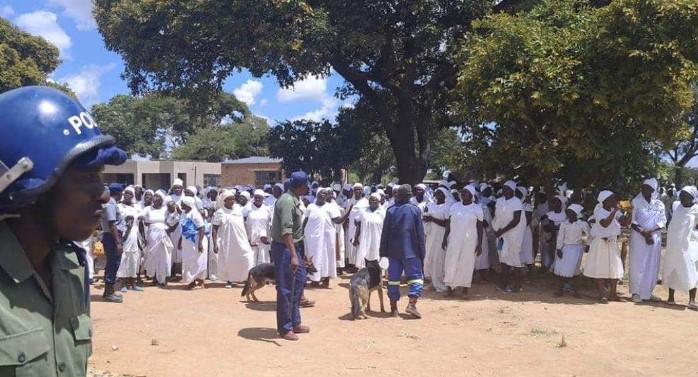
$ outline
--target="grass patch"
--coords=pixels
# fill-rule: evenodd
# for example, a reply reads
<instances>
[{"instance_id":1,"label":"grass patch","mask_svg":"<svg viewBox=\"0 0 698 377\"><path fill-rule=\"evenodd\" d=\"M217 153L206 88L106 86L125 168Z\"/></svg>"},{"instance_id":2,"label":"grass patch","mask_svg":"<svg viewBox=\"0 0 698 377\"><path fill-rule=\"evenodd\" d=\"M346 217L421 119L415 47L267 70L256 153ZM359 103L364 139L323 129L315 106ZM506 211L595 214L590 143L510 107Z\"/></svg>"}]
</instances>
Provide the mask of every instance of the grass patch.
<instances>
[{"instance_id":1,"label":"grass patch","mask_svg":"<svg viewBox=\"0 0 698 377\"><path fill-rule=\"evenodd\" d=\"M560 341L557 345L558 348L565 348L569 345L568 344L566 340L564 333Z\"/></svg>"},{"instance_id":2,"label":"grass patch","mask_svg":"<svg viewBox=\"0 0 698 377\"><path fill-rule=\"evenodd\" d=\"M550 330L542 328L533 328L530 330L530 334L535 336L540 335L552 335L557 334L557 331L555 330Z\"/></svg>"}]
</instances>

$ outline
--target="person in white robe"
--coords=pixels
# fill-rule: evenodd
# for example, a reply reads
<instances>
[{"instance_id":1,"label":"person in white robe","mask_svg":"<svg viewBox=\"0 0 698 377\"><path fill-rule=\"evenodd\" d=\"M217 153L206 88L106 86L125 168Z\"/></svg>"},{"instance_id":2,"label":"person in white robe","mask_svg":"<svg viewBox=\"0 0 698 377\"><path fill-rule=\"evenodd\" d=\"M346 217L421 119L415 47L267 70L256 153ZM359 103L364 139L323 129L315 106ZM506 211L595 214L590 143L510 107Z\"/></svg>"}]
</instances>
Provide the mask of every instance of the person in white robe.
<instances>
[{"instance_id":1,"label":"person in white robe","mask_svg":"<svg viewBox=\"0 0 698 377\"><path fill-rule=\"evenodd\" d=\"M168 213L168 209L164 204L167 197L165 191L159 190L153 194L153 202L151 206L144 208L139 217L145 226L141 229L142 235L145 240L145 248L147 256L145 260L145 270L148 276L153 277L153 285L167 286L167 277L170 276L172 264L172 254L174 247L170 235L179 223L167 225Z\"/></svg>"},{"instance_id":2,"label":"person in white robe","mask_svg":"<svg viewBox=\"0 0 698 377\"><path fill-rule=\"evenodd\" d=\"M661 255L662 241L661 230L665 227L667 222L665 206L657 197L658 181L652 178L644 181L640 192L632 201L633 213L629 246L629 288L633 302L638 303L644 301L661 302L660 298L652 294L658 278Z\"/></svg>"},{"instance_id":3,"label":"person in white robe","mask_svg":"<svg viewBox=\"0 0 698 377\"><path fill-rule=\"evenodd\" d=\"M590 231L592 239L586 260L583 274L588 277L597 279L598 301L606 304L609 300L620 301L617 291L617 281L623 277L624 271L618 244L618 238L621 232L621 227L629 224L632 217L621 213L616 196L612 191L604 190L599 193L597 197L598 204L594 211L594 222ZM609 296L605 296L605 285L607 281L611 288Z\"/></svg>"},{"instance_id":4,"label":"person in white robe","mask_svg":"<svg viewBox=\"0 0 698 377\"><path fill-rule=\"evenodd\" d=\"M496 246L496 241L495 232L492 225L493 223L493 213L492 209L494 205L493 201L486 204L481 204L483 211L483 232L482 253L476 257L475 266L479 279L486 281L489 280L489 268L499 264Z\"/></svg>"},{"instance_id":5,"label":"person in white robe","mask_svg":"<svg viewBox=\"0 0 698 377\"><path fill-rule=\"evenodd\" d=\"M218 196L222 205L215 213L211 222L213 226L212 235L214 242L214 253L218 254L218 278L226 282L226 288L231 288L233 283L238 283L246 281L249 271L254 265L254 253L250 245L245 228L242 206L235 202L235 192L225 190Z\"/></svg>"},{"instance_id":6,"label":"person in white robe","mask_svg":"<svg viewBox=\"0 0 698 377\"><path fill-rule=\"evenodd\" d=\"M414 186L414 195L410 200L412 204L416 205L423 213L429 201L426 195L426 190L427 188L425 184L420 183Z\"/></svg>"},{"instance_id":7,"label":"person in white robe","mask_svg":"<svg viewBox=\"0 0 698 377\"><path fill-rule=\"evenodd\" d=\"M554 268L554 264L556 251L556 239L560 225L567 219L566 210L566 204L567 198L561 195L557 195L550 200L549 204L550 210L541 219L541 226L544 231L540 234L544 237L541 243L542 272L550 271Z\"/></svg>"},{"instance_id":8,"label":"person in white robe","mask_svg":"<svg viewBox=\"0 0 698 377\"><path fill-rule=\"evenodd\" d=\"M675 206L672 213L673 217L668 227L667 240L662 280L662 284L668 288L669 294L667 304L675 305L674 295L676 290L689 292L689 299L688 308L692 310L698 310L695 300L698 283L698 203L698 189L694 186L686 186L679 193L679 205Z\"/></svg>"},{"instance_id":9,"label":"person in white robe","mask_svg":"<svg viewBox=\"0 0 698 377\"><path fill-rule=\"evenodd\" d=\"M522 288L522 278L521 269L523 266L520 256L521 247L523 239L525 227L525 220L522 203L514 194L517 186L515 182L508 180L504 185L502 189L502 196L497 200L496 205L494 222L495 236L497 239L497 247L502 265L502 281L497 289L508 292L519 292Z\"/></svg>"},{"instance_id":10,"label":"person in white robe","mask_svg":"<svg viewBox=\"0 0 698 377\"><path fill-rule=\"evenodd\" d=\"M204 225L205 226L204 220L196 207L195 197L185 196L182 200L181 204L183 213L180 222L182 230L182 234L177 246L182 252L182 282L188 285L188 289L194 289L197 285L205 289L204 282L207 271L207 248Z\"/></svg>"},{"instance_id":11,"label":"person in white robe","mask_svg":"<svg viewBox=\"0 0 698 377\"><path fill-rule=\"evenodd\" d=\"M369 197L369 207L365 210L359 213L356 219L356 233L354 237L355 246L357 247L356 268L362 268L366 266L366 261L376 261L380 258L379 253L381 236L386 213L380 203L380 195L376 193L372 193Z\"/></svg>"},{"instance_id":12,"label":"person in white robe","mask_svg":"<svg viewBox=\"0 0 698 377\"><path fill-rule=\"evenodd\" d=\"M332 189L319 188L314 202L309 204L305 212L303 223L303 228L305 251L305 256L313 265L318 271L307 276L313 282L313 286L319 286L321 281L324 288L329 288L330 278L337 278L337 251L336 247L337 237L335 225L343 223L348 216L341 216L336 207L327 202L328 195L331 195Z\"/></svg>"},{"instance_id":13,"label":"person in white robe","mask_svg":"<svg viewBox=\"0 0 698 377\"><path fill-rule=\"evenodd\" d=\"M352 188L353 192L353 197L345 202L345 207L349 213L348 224L346 231L346 242L345 242L347 261L348 266L346 268L348 272L352 273L358 270L355 266L357 262L356 257L357 248L354 245L354 237L356 233L356 225L355 221L360 212L364 211L369 206L368 199L363 197L363 185L360 183L355 183ZM349 211L348 209L350 205L352 209Z\"/></svg>"},{"instance_id":14,"label":"person in white robe","mask_svg":"<svg viewBox=\"0 0 698 377\"><path fill-rule=\"evenodd\" d=\"M588 223L581 220L583 207L578 204L572 204L566 209L567 220L560 225L557 237L556 249L556 259L554 265L554 274L559 277L558 289L554 293L554 297L562 297L565 284L570 284L571 278L579 274L581 265L584 248L583 237L585 236L589 237L590 231ZM576 298L582 297L573 286L573 293Z\"/></svg>"},{"instance_id":15,"label":"person in white robe","mask_svg":"<svg viewBox=\"0 0 698 377\"><path fill-rule=\"evenodd\" d=\"M449 221L442 242L446 249L445 262L445 274L444 283L448 287L447 296L451 296L457 287L463 287L462 297L467 297L468 290L471 286L476 256L482 255L483 219L483 213L482 206L473 201L477 193L475 186L469 184L461 192L462 202L456 203L450 206L448 215Z\"/></svg>"},{"instance_id":16,"label":"person in white robe","mask_svg":"<svg viewBox=\"0 0 698 377\"><path fill-rule=\"evenodd\" d=\"M268 235L270 229L272 213L272 209L264 204L265 194L262 190L257 189L254 193L253 199L246 211L246 221L245 223L248 237L252 248L254 252L254 266L264 263L271 263L270 250L271 241Z\"/></svg>"},{"instance_id":17,"label":"person in white robe","mask_svg":"<svg viewBox=\"0 0 698 377\"><path fill-rule=\"evenodd\" d=\"M533 214L533 206L527 201L528 191L525 187L519 186L514 194L522 201L522 206L524 218L526 223L524 229L524 233L520 255L522 263L527 267L532 267L534 263L533 246L532 224Z\"/></svg>"},{"instance_id":18,"label":"person in white robe","mask_svg":"<svg viewBox=\"0 0 698 377\"><path fill-rule=\"evenodd\" d=\"M139 232L138 219L140 212L133 203L134 191L132 187L125 189L122 201L118 205L122 220L118 223L117 227L122 236L122 241L123 251L121 257L121 262L116 276L121 279L123 283L120 291L124 293L131 289L137 291L142 291L141 287L136 285L136 278L139 272L141 257L141 251L139 243Z\"/></svg>"},{"instance_id":19,"label":"person in white robe","mask_svg":"<svg viewBox=\"0 0 698 377\"><path fill-rule=\"evenodd\" d=\"M344 222L338 224L334 224L335 228L336 248L336 256L337 260L336 264L337 268L337 274L341 275L345 266L346 252ZM338 217L346 219L349 216L344 216L347 212L337 201L336 195L337 191L333 191L335 195L327 195L327 210L332 218L336 218Z\"/></svg>"},{"instance_id":20,"label":"person in white robe","mask_svg":"<svg viewBox=\"0 0 698 377\"><path fill-rule=\"evenodd\" d=\"M176 248L176 246L181 236L181 227L179 224L179 218L177 218L175 230L170 235L171 241L174 246L172 258L172 267L171 276L175 276L177 271L181 269L181 251ZM169 207L170 201L174 202L176 211L179 216L182 212L180 204L184 195L183 181L177 177L174 181L170 191L170 194L166 203ZM174 220L174 214L170 219Z\"/></svg>"},{"instance_id":21,"label":"person in white robe","mask_svg":"<svg viewBox=\"0 0 698 377\"><path fill-rule=\"evenodd\" d=\"M441 293L447 291L447 287L444 282L445 276L445 261L446 251L443 247L444 236L448 222L448 213L450 206L445 199L451 195L447 188L440 187L435 191L434 196L435 201L427 205L423 218L425 223L426 242L425 244L426 254L424 262L424 277L431 280L432 288L437 292Z\"/></svg>"}]
</instances>

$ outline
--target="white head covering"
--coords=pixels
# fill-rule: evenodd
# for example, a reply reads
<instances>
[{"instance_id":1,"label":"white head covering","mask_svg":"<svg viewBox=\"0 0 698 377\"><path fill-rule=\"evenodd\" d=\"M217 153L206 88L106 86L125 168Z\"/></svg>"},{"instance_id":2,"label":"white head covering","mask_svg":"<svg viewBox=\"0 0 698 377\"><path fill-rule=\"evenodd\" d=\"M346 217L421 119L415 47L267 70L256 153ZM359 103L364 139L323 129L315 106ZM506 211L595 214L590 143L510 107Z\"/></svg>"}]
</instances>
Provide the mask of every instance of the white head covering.
<instances>
[{"instance_id":1,"label":"white head covering","mask_svg":"<svg viewBox=\"0 0 698 377\"><path fill-rule=\"evenodd\" d=\"M129 192L133 195L135 195L135 191L133 187L131 186L128 187L123 190L124 193Z\"/></svg>"},{"instance_id":2,"label":"white head covering","mask_svg":"<svg viewBox=\"0 0 698 377\"><path fill-rule=\"evenodd\" d=\"M228 197L235 196L235 191L233 190L224 189L219 195L217 199L221 201L221 203L225 201Z\"/></svg>"},{"instance_id":3,"label":"white head covering","mask_svg":"<svg viewBox=\"0 0 698 377\"><path fill-rule=\"evenodd\" d=\"M426 185L421 183L416 185L415 184L415 188L420 188L426 191Z\"/></svg>"},{"instance_id":4,"label":"white head covering","mask_svg":"<svg viewBox=\"0 0 698 377\"><path fill-rule=\"evenodd\" d=\"M486 183L481 183L480 186L480 192L482 192L489 187L491 187Z\"/></svg>"},{"instance_id":5,"label":"white head covering","mask_svg":"<svg viewBox=\"0 0 698 377\"><path fill-rule=\"evenodd\" d=\"M357 182L358 183L354 183L354 186L353 184L352 189L360 188L363 189L363 185L362 184Z\"/></svg>"},{"instance_id":6,"label":"white head covering","mask_svg":"<svg viewBox=\"0 0 698 377\"><path fill-rule=\"evenodd\" d=\"M694 199L693 203L698 203L698 188L695 186L684 186L681 191L683 191L687 193L693 197Z\"/></svg>"},{"instance_id":7,"label":"white head covering","mask_svg":"<svg viewBox=\"0 0 698 377\"><path fill-rule=\"evenodd\" d=\"M449 196L451 199L453 198L452 195L448 189L444 187L440 187L435 190L441 192L444 194L446 203L447 202L449 202ZM450 200L452 201L454 200Z\"/></svg>"},{"instance_id":8,"label":"white head covering","mask_svg":"<svg viewBox=\"0 0 698 377\"><path fill-rule=\"evenodd\" d=\"M448 188L454 188L452 187L456 185L456 181L449 181L447 184Z\"/></svg>"},{"instance_id":9,"label":"white head covering","mask_svg":"<svg viewBox=\"0 0 698 377\"><path fill-rule=\"evenodd\" d=\"M445 180L443 180L439 182L439 186L441 186L449 188L450 186L449 187L449 182Z\"/></svg>"},{"instance_id":10,"label":"white head covering","mask_svg":"<svg viewBox=\"0 0 698 377\"><path fill-rule=\"evenodd\" d=\"M268 194L262 190L258 189L256 189L253 194L253 196L260 196L264 197L268 196Z\"/></svg>"},{"instance_id":11,"label":"white head covering","mask_svg":"<svg viewBox=\"0 0 698 377\"><path fill-rule=\"evenodd\" d=\"M156 196L156 195L161 197L164 202L168 201L167 200L167 193L163 190L161 189L154 192L153 195Z\"/></svg>"},{"instance_id":12,"label":"white head covering","mask_svg":"<svg viewBox=\"0 0 698 377\"><path fill-rule=\"evenodd\" d=\"M240 194L240 196L244 196L245 198L249 200L251 197L249 192L247 191L242 191Z\"/></svg>"},{"instance_id":13,"label":"white head covering","mask_svg":"<svg viewBox=\"0 0 698 377\"><path fill-rule=\"evenodd\" d=\"M144 191L144 197L145 195L145 194L150 193L152 195L154 195L155 192L153 190L149 189Z\"/></svg>"},{"instance_id":14,"label":"white head covering","mask_svg":"<svg viewBox=\"0 0 698 377\"><path fill-rule=\"evenodd\" d=\"M597 199L598 203L602 203L608 198L615 194L613 192L608 190L603 190L605 191L602 191L598 194Z\"/></svg>"},{"instance_id":15,"label":"white head covering","mask_svg":"<svg viewBox=\"0 0 698 377\"><path fill-rule=\"evenodd\" d=\"M182 186L183 188L183 181L181 179L177 178L173 181L172 187L177 186Z\"/></svg>"},{"instance_id":16,"label":"white head covering","mask_svg":"<svg viewBox=\"0 0 698 377\"><path fill-rule=\"evenodd\" d=\"M516 190L518 190L522 195L524 199L528 196L528 190L524 187L522 186L518 186Z\"/></svg>"},{"instance_id":17,"label":"white head covering","mask_svg":"<svg viewBox=\"0 0 698 377\"><path fill-rule=\"evenodd\" d=\"M284 186L283 183L277 183L273 186L277 187L283 191L284 190Z\"/></svg>"},{"instance_id":18,"label":"white head covering","mask_svg":"<svg viewBox=\"0 0 698 377\"><path fill-rule=\"evenodd\" d=\"M336 191L342 191L342 186L339 184L334 184L332 187L333 190Z\"/></svg>"},{"instance_id":19,"label":"white head covering","mask_svg":"<svg viewBox=\"0 0 698 377\"><path fill-rule=\"evenodd\" d=\"M194 198L195 197L193 197L186 196L182 198L181 203L183 205L185 205L191 208L192 209L196 209L196 202Z\"/></svg>"},{"instance_id":20,"label":"white head covering","mask_svg":"<svg viewBox=\"0 0 698 377\"><path fill-rule=\"evenodd\" d=\"M472 195L474 199L477 195L477 191L475 186L473 185L468 185L464 187L464 189L469 191Z\"/></svg>"},{"instance_id":21,"label":"white head covering","mask_svg":"<svg viewBox=\"0 0 698 377\"><path fill-rule=\"evenodd\" d=\"M658 187L658 181L654 178L649 178L651 179L647 179L643 182L643 186L646 185L650 186L654 191L657 191Z\"/></svg>"},{"instance_id":22,"label":"white head covering","mask_svg":"<svg viewBox=\"0 0 698 377\"><path fill-rule=\"evenodd\" d=\"M383 189L379 189L375 192L381 196L381 198L386 196L386 195Z\"/></svg>"},{"instance_id":23,"label":"white head covering","mask_svg":"<svg viewBox=\"0 0 698 377\"><path fill-rule=\"evenodd\" d=\"M565 206L567 202L567 197L563 195L556 195L555 198L559 200L562 206Z\"/></svg>"},{"instance_id":24,"label":"white head covering","mask_svg":"<svg viewBox=\"0 0 698 377\"><path fill-rule=\"evenodd\" d=\"M196 187L194 186L189 186L185 189L188 191L192 192L195 197L198 193L198 191Z\"/></svg>"},{"instance_id":25,"label":"white head covering","mask_svg":"<svg viewBox=\"0 0 698 377\"><path fill-rule=\"evenodd\" d=\"M581 205L577 204L571 204L568 208L576 213L578 217L581 217L583 208Z\"/></svg>"},{"instance_id":26,"label":"white head covering","mask_svg":"<svg viewBox=\"0 0 698 377\"><path fill-rule=\"evenodd\" d=\"M381 199L381 195L376 192L370 194L369 198L375 198L380 201Z\"/></svg>"},{"instance_id":27,"label":"white head covering","mask_svg":"<svg viewBox=\"0 0 698 377\"><path fill-rule=\"evenodd\" d=\"M516 191L517 187L516 183L513 180L509 180L504 183L504 186L510 187L512 191Z\"/></svg>"}]
</instances>

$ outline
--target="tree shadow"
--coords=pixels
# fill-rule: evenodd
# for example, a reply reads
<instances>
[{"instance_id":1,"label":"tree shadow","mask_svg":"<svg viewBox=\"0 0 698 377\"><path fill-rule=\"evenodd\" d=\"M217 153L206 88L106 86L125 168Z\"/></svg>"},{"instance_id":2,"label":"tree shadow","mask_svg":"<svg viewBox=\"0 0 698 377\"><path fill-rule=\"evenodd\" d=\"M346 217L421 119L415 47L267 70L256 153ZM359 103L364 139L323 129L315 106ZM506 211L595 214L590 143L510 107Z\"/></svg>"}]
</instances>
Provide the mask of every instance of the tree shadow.
<instances>
[{"instance_id":1,"label":"tree shadow","mask_svg":"<svg viewBox=\"0 0 698 377\"><path fill-rule=\"evenodd\" d=\"M238 331L238 336L250 340L264 342L274 344L279 347L281 346L276 340L279 336L277 330L272 328L261 328L258 327L254 328L245 328Z\"/></svg>"}]
</instances>

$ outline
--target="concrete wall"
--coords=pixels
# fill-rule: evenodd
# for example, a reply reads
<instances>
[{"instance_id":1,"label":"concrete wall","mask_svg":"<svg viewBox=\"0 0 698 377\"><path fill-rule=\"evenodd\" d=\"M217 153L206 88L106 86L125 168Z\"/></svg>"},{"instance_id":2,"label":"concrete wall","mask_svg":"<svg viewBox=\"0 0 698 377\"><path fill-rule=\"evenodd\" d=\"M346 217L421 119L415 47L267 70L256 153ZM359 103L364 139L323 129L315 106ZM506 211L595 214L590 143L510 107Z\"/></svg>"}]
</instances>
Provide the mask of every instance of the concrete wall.
<instances>
[{"instance_id":1,"label":"concrete wall","mask_svg":"<svg viewBox=\"0 0 698 377\"><path fill-rule=\"evenodd\" d=\"M119 166L106 166L103 172L105 181L109 183L109 178L113 178L117 174L132 174L134 178L134 184L141 185L145 187L154 189L170 187L150 187L154 185L160 185L162 178L158 174L167 174L169 177L169 186L176 178L181 177L185 186L196 185L205 186L204 175L221 175L221 163L211 163L195 161L137 161L129 160ZM145 178L146 182L143 181L145 173Z\"/></svg>"},{"instance_id":2,"label":"concrete wall","mask_svg":"<svg viewBox=\"0 0 698 377\"><path fill-rule=\"evenodd\" d=\"M237 185L259 185L273 182L256 182L256 172L278 172L277 177L281 175L281 163L259 163L251 164L229 163L223 163L221 170L221 182L222 186L227 187ZM273 181L278 183L278 179Z\"/></svg>"}]
</instances>

